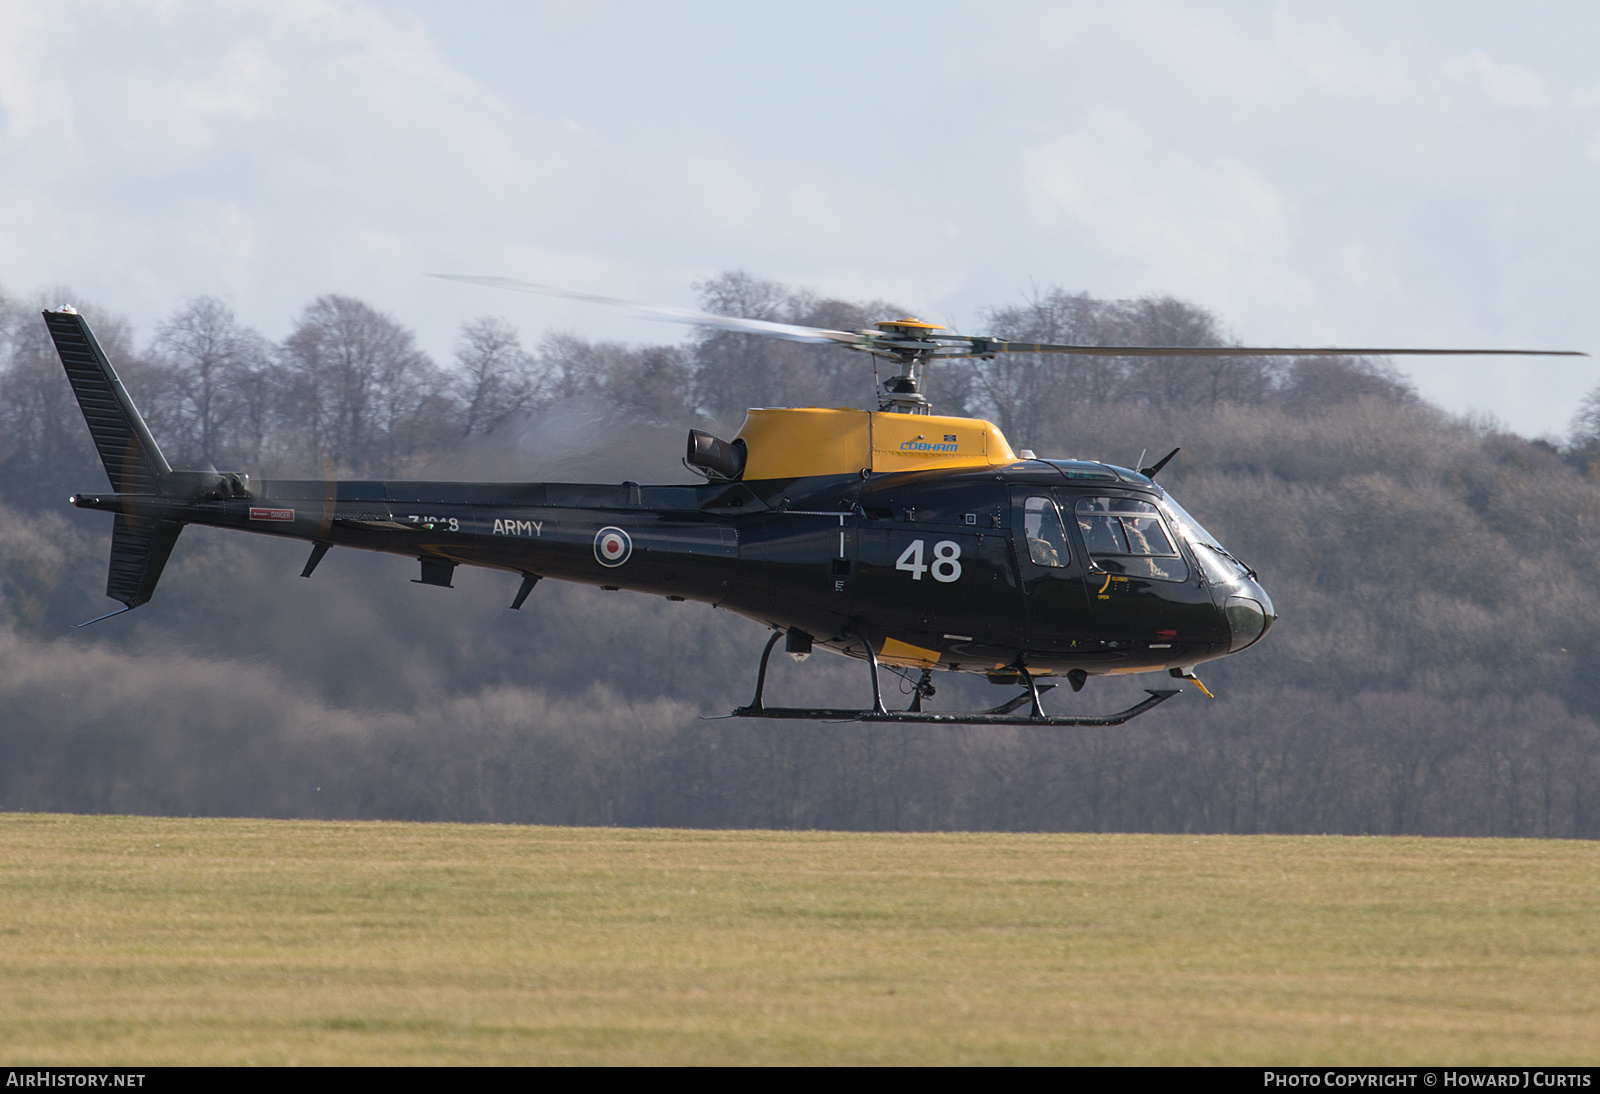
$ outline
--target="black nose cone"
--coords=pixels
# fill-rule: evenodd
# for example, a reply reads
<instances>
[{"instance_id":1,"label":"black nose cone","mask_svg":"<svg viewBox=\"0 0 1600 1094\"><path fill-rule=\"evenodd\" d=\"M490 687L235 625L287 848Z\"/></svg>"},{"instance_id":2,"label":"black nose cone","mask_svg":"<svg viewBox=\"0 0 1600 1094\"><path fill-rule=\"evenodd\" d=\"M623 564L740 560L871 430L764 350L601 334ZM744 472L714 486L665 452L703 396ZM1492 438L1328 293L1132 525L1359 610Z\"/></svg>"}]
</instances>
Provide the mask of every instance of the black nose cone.
<instances>
[{"instance_id":1,"label":"black nose cone","mask_svg":"<svg viewBox=\"0 0 1600 1094\"><path fill-rule=\"evenodd\" d=\"M1256 589L1253 596L1229 595L1224 603L1224 612L1230 631L1230 652L1237 652L1255 643L1264 635L1276 618L1270 600L1262 590Z\"/></svg>"}]
</instances>

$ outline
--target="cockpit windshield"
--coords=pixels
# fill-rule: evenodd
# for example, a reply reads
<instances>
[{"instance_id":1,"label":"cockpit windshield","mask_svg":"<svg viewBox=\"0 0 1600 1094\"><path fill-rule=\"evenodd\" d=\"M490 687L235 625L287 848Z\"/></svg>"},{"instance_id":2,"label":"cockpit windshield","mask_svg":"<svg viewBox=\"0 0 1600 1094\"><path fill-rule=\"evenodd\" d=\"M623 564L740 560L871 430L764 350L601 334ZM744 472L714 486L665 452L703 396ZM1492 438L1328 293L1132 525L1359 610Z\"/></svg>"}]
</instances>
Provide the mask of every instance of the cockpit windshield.
<instances>
[{"instance_id":1,"label":"cockpit windshield","mask_svg":"<svg viewBox=\"0 0 1600 1094\"><path fill-rule=\"evenodd\" d=\"M1199 564L1207 579L1217 584L1232 584L1242 577L1254 578L1254 572L1220 545L1216 538L1210 533L1167 493L1163 492L1162 503L1169 517L1176 526L1181 537L1191 544Z\"/></svg>"},{"instance_id":2,"label":"cockpit windshield","mask_svg":"<svg viewBox=\"0 0 1600 1094\"><path fill-rule=\"evenodd\" d=\"M1075 507L1076 520L1094 565L1106 572L1181 582L1188 578L1188 568L1167 533L1157 507L1149 502L1126 497L1084 497L1077 500Z\"/></svg>"}]
</instances>

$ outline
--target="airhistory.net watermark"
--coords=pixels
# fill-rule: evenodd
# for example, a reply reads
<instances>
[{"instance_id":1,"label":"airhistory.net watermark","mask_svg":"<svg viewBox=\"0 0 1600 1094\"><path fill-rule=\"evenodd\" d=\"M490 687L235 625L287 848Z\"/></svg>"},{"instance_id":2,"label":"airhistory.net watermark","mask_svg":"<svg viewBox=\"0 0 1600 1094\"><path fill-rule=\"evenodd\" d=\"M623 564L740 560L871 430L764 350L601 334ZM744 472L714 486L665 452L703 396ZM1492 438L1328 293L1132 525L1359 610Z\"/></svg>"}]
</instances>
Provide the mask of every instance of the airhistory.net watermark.
<instances>
[{"instance_id":1,"label":"airhistory.net watermark","mask_svg":"<svg viewBox=\"0 0 1600 1094\"><path fill-rule=\"evenodd\" d=\"M59 1069L40 1068L36 1069L8 1069L5 1086L9 1088L136 1088L143 1087L146 1073L142 1072L110 1071L93 1071L78 1069Z\"/></svg>"}]
</instances>

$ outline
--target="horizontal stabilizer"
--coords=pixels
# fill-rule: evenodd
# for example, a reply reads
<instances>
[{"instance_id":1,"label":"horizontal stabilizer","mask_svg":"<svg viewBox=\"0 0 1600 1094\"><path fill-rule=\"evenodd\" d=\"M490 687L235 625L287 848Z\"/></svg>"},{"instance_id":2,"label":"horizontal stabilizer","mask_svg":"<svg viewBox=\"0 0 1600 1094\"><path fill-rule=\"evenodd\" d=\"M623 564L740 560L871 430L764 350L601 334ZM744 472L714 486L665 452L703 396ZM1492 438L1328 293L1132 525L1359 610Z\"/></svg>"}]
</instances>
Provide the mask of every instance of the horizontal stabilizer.
<instances>
[{"instance_id":1,"label":"horizontal stabilizer","mask_svg":"<svg viewBox=\"0 0 1600 1094\"><path fill-rule=\"evenodd\" d=\"M82 316L72 310L45 311L43 315L114 491L118 493L158 494L160 478L171 470L113 368ZM113 581L117 565L113 561Z\"/></svg>"},{"instance_id":2,"label":"horizontal stabilizer","mask_svg":"<svg viewBox=\"0 0 1600 1094\"><path fill-rule=\"evenodd\" d=\"M183 526L180 522L127 516L118 514L115 518L106 595L123 603L131 610L149 601Z\"/></svg>"}]
</instances>

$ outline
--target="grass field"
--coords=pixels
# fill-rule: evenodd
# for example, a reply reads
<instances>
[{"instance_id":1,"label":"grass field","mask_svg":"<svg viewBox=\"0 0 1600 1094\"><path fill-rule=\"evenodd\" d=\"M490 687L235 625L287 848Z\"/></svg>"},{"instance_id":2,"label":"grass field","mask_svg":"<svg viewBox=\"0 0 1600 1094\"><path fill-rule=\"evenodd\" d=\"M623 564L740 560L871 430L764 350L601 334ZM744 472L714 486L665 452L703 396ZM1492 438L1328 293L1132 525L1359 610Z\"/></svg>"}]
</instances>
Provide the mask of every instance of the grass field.
<instances>
[{"instance_id":1,"label":"grass field","mask_svg":"<svg viewBox=\"0 0 1600 1094\"><path fill-rule=\"evenodd\" d=\"M1123 1063L1594 1063L1600 1052L1600 845L1578 842L1307 837L720 832L18 815L0 815L0 1063Z\"/></svg>"}]
</instances>

